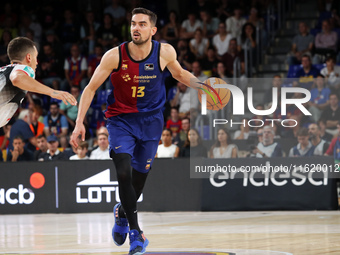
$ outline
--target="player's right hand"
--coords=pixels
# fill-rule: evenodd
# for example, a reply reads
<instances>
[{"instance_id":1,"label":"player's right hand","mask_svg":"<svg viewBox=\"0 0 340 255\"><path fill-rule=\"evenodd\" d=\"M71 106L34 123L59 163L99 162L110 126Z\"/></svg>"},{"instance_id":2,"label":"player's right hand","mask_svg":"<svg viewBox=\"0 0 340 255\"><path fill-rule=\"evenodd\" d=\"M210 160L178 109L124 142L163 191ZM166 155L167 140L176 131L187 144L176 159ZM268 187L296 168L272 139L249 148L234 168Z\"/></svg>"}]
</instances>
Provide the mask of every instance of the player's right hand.
<instances>
[{"instance_id":1,"label":"player's right hand","mask_svg":"<svg viewBox=\"0 0 340 255\"><path fill-rule=\"evenodd\" d=\"M67 106L68 102L72 105L77 105L77 101L74 96L69 93L64 91L54 90L53 91L50 96L53 98L55 98L61 100L62 100Z\"/></svg>"},{"instance_id":2,"label":"player's right hand","mask_svg":"<svg viewBox=\"0 0 340 255\"><path fill-rule=\"evenodd\" d=\"M83 141L85 141L85 131L86 133L85 127L83 123L79 123L77 122L75 127L72 133L70 141L70 144L76 148L78 147L78 142ZM81 136L81 140L79 140L79 136Z\"/></svg>"}]
</instances>

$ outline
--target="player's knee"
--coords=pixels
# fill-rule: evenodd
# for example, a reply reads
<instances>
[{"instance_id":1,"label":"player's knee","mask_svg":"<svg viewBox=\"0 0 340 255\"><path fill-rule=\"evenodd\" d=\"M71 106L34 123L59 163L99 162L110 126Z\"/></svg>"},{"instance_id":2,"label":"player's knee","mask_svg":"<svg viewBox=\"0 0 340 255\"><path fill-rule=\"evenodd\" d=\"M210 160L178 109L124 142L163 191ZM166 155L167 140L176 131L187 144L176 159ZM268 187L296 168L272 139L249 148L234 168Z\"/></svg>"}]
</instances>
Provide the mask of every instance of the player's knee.
<instances>
[{"instance_id":1,"label":"player's knee","mask_svg":"<svg viewBox=\"0 0 340 255\"><path fill-rule=\"evenodd\" d=\"M125 153L117 154L112 151L111 154L111 156L115 165L117 174L117 179L119 183L131 182L132 177L131 176L131 157L130 155Z\"/></svg>"}]
</instances>

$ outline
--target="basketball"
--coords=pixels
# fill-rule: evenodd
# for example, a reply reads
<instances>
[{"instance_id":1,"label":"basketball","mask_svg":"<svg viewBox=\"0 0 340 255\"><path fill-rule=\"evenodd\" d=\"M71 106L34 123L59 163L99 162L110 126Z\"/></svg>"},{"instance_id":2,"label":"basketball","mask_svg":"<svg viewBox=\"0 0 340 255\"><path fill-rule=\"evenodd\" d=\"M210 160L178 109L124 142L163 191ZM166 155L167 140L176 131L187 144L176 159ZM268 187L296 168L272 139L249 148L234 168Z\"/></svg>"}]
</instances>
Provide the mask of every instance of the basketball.
<instances>
[{"instance_id":1,"label":"basketball","mask_svg":"<svg viewBox=\"0 0 340 255\"><path fill-rule=\"evenodd\" d=\"M201 85L201 89L198 90L198 97L201 104L202 102L201 100L202 94L206 94L207 108L207 109L212 110L220 110L224 108L228 103L230 99L231 93L229 89L225 88L215 88L217 84L223 84L227 85L226 82L219 78L216 78L212 77L208 79L203 82L208 86ZM215 92L216 91L218 95L218 97ZM212 87L215 91L211 89ZM208 91L209 93L205 92Z\"/></svg>"}]
</instances>

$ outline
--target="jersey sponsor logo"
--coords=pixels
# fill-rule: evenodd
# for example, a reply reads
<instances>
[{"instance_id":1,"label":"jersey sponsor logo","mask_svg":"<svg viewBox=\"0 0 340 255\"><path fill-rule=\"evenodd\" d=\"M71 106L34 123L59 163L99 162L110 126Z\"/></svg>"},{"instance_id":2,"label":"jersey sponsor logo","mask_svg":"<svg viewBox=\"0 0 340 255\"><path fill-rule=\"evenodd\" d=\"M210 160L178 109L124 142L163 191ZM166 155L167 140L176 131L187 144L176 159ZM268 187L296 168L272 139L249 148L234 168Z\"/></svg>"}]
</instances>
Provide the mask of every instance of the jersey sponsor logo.
<instances>
[{"instance_id":1,"label":"jersey sponsor logo","mask_svg":"<svg viewBox=\"0 0 340 255\"><path fill-rule=\"evenodd\" d=\"M150 159L147 160L147 163L151 163L152 161L151 157Z\"/></svg>"},{"instance_id":2,"label":"jersey sponsor logo","mask_svg":"<svg viewBox=\"0 0 340 255\"><path fill-rule=\"evenodd\" d=\"M150 80L158 78L157 77L157 75L144 75L138 76L136 75L132 78L135 80L132 80L136 83L149 83L150 81Z\"/></svg>"},{"instance_id":3,"label":"jersey sponsor logo","mask_svg":"<svg viewBox=\"0 0 340 255\"><path fill-rule=\"evenodd\" d=\"M128 74L124 74L121 76L125 82L127 82L131 80L130 75Z\"/></svg>"},{"instance_id":4,"label":"jersey sponsor logo","mask_svg":"<svg viewBox=\"0 0 340 255\"><path fill-rule=\"evenodd\" d=\"M145 64L144 66L144 70L146 71L150 71L154 70L154 64L150 63L149 64Z\"/></svg>"},{"instance_id":5,"label":"jersey sponsor logo","mask_svg":"<svg viewBox=\"0 0 340 255\"><path fill-rule=\"evenodd\" d=\"M126 64L122 64L122 70L127 70L128 69L128 65Z\"/></svg>"}]
</instances>

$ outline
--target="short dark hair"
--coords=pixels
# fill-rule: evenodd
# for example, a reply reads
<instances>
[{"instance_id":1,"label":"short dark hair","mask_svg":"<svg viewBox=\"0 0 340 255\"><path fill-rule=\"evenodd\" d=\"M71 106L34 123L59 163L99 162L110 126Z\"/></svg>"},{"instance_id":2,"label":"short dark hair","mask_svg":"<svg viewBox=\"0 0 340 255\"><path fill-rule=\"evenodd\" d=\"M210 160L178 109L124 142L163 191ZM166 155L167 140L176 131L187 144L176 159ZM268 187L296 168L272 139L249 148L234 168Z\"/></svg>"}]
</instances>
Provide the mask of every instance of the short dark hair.
<instances>
[{"instance_id":1,"label":"short dark hair","mask_svg":"<svg viewBox=\"0 0 340 255\"><path fill-rule=\"evenodd\" d=\"M157 22L157 15L153 12L147 9L140 7L136 8L135 7L132 11L132 15L139 14L143 14L148 15L151 23L155 26Z\"/></svg>"},{"instance_id":2,"label":"short dark hair","mask_svg":"<svg viewBox=\"0 0 340 255\"><path fill-rule=\"evenodd\" d=\"M81 143L80 141L79 147L83 149L85 148L88 149L89 145L87 141L82 141Z\"/></svg>"},{"instance_id":3,"label":"short dark hair","mask_svg":"<svg viewBox=\"0 0 340 255\"><path fill-rule=\"evenodd\" d=\"M170 132L170 137L171 135L171 138L173 133L171 129L165 128L164 128L162 132L162 134L165 130L166 131Z\"/></svg>"},{"instance_id":4,"label":"short dark hair","mask_svg":"<svg viewBox=\"0 0 340 255\"><path fill-rule=\"evenodd\" d=\"M37 135L37 139L45 138L46 140L46 136L43 134L38 136Z\"/></svg>"},{"instance_id":5,"label":"short dark hair","mask_svg":"<svg viewBox=\"0 0 340 255\"><path fill-rule=\"evenodd\" d=\"M16 135L13 139L13 141L17 139L20 139L23 143L24 141L24 140L22 136L20 135Z\"/></svg>"},{"instance_id":6,"label":"short dark hair","mask_svg":"<svg viewBox=\"0 0 340 255\"><path fill-rule=\"evenodd\" d=\"M7 50L7 54L10 60L13 61L23 61L27 54L33 51L36 46L34 42L31 40L25 37L16 37L9 42Z\"/></svg>"},{"instance_id":7,"label":"short dark hair","mask_svg":"<svg viewBox=\"0 0 340 255\"><path fill-rule=\"evenodd\" d=\"M59 108L59 103L55 102L51 102L50 105L50 106L55 105Z\"/></svg>"},{"instance_id":8,"label":"short dark hair","mask_svg":"<svg viewBox=\"0 0 340 255\"><path fill-rule=\"evenodd\" d=\"M297 136L296 134L297 137L302 136L309 136L308 131L308 129L304 127L300 128L297 132Z\"/></svg>"}]
</instances>

